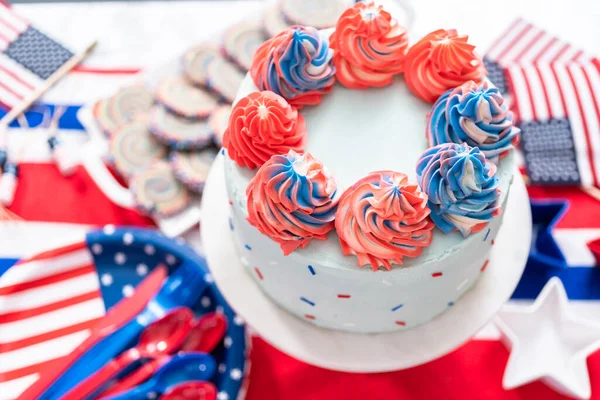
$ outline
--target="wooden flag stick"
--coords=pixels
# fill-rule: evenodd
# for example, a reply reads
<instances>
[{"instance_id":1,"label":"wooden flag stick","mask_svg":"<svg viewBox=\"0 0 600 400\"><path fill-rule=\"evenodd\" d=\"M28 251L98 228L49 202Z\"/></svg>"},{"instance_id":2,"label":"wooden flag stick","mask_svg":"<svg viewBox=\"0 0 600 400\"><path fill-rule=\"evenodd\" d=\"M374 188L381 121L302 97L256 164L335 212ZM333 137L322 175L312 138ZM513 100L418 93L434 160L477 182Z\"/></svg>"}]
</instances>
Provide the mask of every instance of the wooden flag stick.
<instances>
[{"instance_id":1,"label":"wooden flag stick","mask_svg":"<svg viewBox=\"0 0 600 400\"><path fill-rule=\"evenodd\" d=\"M96 40L83 51L74 55L45 81L44 84L34 91L31 95L27 97L18 105L10 110L0 121L0 132L21 114L24 112L36 101L71 70L85 59L93 50L97 44Z\"/></svg>"}]
</instances>

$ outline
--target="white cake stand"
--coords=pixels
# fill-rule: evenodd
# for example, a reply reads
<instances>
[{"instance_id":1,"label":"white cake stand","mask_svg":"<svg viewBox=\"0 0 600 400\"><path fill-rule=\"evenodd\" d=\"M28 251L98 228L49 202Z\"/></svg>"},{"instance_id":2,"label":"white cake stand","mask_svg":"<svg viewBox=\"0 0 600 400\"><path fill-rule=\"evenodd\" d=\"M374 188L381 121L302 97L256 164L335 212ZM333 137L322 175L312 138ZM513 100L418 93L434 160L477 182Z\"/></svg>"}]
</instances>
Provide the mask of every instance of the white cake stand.
<instances>
[{"instance_id":1,"label":"white cake stand","mask_svg":"<svg viewBox=\"0 0 600 400\"><path fill-rule=\"evenodd\" d=\"M226 193L223 156L219 155L214 164L203 195L201 234L208 263L215 281L229 303L261 337L280 350L304 362L328 369L351 372L383 372L409 368L438 358L452 351L468 340L489 321L509 298L520 279L527 259L531 237L531 214L526 190L520 174L516 173L506 209L503 225L496 239L490 263L478 283L451 308L428 323L408 330L381 334L357 334L319 328L290 314L268 299L244 268L240 261L228 223L230 205Z\"/></svg>"}]
</instances>

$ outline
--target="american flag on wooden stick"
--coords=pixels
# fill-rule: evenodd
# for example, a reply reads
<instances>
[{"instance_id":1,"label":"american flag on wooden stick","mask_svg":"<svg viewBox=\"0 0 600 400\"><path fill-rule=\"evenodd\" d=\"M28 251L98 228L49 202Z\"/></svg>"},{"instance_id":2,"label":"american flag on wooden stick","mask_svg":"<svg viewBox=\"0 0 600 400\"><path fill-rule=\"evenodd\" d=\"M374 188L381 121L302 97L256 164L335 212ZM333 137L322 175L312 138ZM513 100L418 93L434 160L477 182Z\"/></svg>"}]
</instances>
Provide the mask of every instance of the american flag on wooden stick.
<instances>
[{"instance_id":1,"label":"american flag on wooden stick","mask_svg":"<svg viewBox=\"0 0 600 400\"><path fill-rule=\"evenodd\" d=\"M577 185L585 187L600 187L600 61L596 58L519 18L508 28L492 46L484 59L490 71L490 79L503 90L511 94L512 106L522 129L523 148L528 176L533 184L568 185Z\"/></svg>"},{"instance_id":2,"label":"american flag on wooden stick","mask_svg":"<svg viewBox=\"0 0 600 400\"><path fill-rule=\"evenodd\" d=\"M46 80L62 66L70 60L74 55L69 49L41 32L12 10L0 2L0 107L9 110L20 104L39 87L43 86Z\"/></svg>"}]
</instances>

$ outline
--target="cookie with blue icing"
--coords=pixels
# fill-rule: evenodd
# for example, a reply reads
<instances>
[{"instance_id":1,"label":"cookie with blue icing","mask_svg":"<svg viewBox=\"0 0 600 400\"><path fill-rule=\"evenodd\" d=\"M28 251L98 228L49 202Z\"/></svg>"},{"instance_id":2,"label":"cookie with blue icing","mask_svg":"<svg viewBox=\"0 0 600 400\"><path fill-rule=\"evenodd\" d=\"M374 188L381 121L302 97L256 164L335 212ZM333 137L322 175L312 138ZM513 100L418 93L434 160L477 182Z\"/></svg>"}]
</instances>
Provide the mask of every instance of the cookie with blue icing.
<instances>
[{"instance_id":1,"label":"cookie with blue icing","mask_svg":"<svg viewBox=\"0 0 600 400\"><path fill-rule=\"evenodd\" d=\"M222 57L221 53L217 46L210 44L201 44L188 49L182 57L182 70L185 77L192 83L196 85L206 86L208 78L208 66L216 59Z\"/></svg>"},{"instance_id":2,"label":"cookie with blue icing","mask_svg":"<svg viewBox=\"0 0 600 400\"><path fill-rule=\"evenodd\" d=\"M157 104L152 110L149 116L149 129L156 139L163 144L175 149L182 150L197 149L205 147L211 144L213 139L213 134L207 119L188 119L172 113L165 107Z\"/></svg>"},{"instance_id":3,"label":"cookie with blue icing","mask_svg":"<svg viewBox=\"0 0 600 400\"><path fill-rule=\"evenodd\" d=\"M213 60L208 69L208 86L224 100L229 103L232 103L235 99L238 90L244 78L244 73L234 64L223 58Z\"/></svg>"},{"instance_id":4,"label":"cookie with blue icing","mask_svg":"<svg viewBox=\"0 0 600 400\"><path fill-rule=\"evenodd\" d=\"M183 77L173 76L164 79L160 84L156 96L157 101L166 107L173 113L185 118L194 119L204 118L208 116L217 105L218 102L214 95L206 90L189 84Z\"/></svg>"},{"instance_id":5,"label":"cookie with blue icing","mask_svg":"<svg viewBox=\"0 0 600 400\"><path fill-rule=\"evenodd\" d=\"M217 149L210 147L199 151L187 152L175 151L170 154L169 160L176 177L191 190L197 193L201 193L203 189L211 167L214 160L218 154Z\"/></svg>"}]
</instances>

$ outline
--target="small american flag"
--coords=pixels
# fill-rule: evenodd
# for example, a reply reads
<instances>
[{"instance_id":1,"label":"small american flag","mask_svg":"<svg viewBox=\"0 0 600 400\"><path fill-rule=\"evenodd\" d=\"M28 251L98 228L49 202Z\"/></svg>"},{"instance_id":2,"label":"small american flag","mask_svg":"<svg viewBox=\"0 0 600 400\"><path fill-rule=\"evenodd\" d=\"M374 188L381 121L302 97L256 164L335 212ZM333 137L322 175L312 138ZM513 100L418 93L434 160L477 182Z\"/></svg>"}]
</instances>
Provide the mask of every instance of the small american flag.
<instances>
[{"instance_id":1,"label":"small american flag","mask_svg":"<svg viewBox=\"0 0 600 400\"><path fill-rule=\"evenodd\" d=\"M520 124L527 172L531 182L535 184L599 186L600 180L600 62L595 58L519 18L506 30L492 46L485 57L491 80L502 90L511 94L512 108Z\"/></svg>"},{"instance_id":2,"label":"small american flag","mask_svg":"<svg viewBox=\"0 0 600 400\"><path fill-rule=\"evenodd\" d=\"M24 19L9 8L0 2L0 107L9 110L22 102L25 98L39 87L56 71L75 55L70 50L46 35L31 25Z\"/></svg>"}]
</instances>

